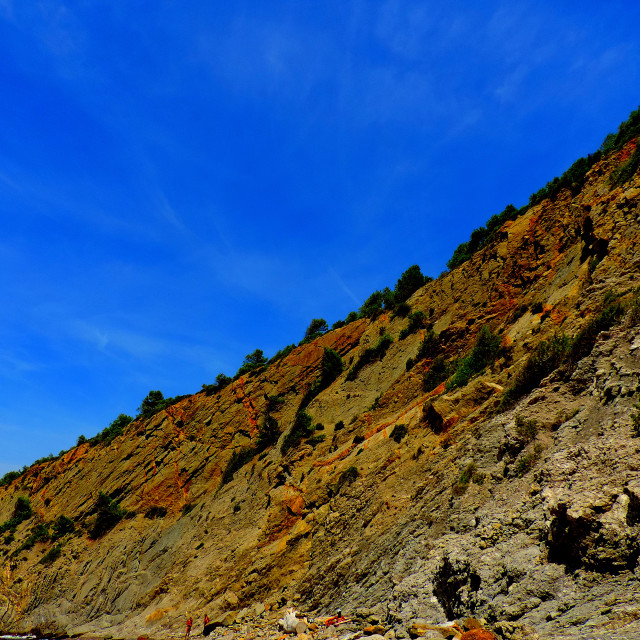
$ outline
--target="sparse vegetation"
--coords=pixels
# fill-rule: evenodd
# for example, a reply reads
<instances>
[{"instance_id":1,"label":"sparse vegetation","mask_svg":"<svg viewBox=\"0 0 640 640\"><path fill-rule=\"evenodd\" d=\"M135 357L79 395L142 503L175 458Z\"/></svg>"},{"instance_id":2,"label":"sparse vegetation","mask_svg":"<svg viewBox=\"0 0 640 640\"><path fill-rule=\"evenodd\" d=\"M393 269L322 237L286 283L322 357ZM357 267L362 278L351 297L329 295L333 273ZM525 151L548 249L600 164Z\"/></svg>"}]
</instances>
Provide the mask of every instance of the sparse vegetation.
<instances>
[{"instance_id":1,"label":"sparse vegetation","mask_svg":"<svg viewBox=\"0 0 640 640\"><path fill-rule=\"evenodd\" d=\"M572 194L577 193L584 185L588 171L607 153L620 149L630 141L640 136L640 109L632 112L627 120L620 125L617 133L607 135L599 150L574 162L560 177L556 177L539 190L530 196L528 204L518 209L510 204L499 214L492 216L485 226L474 230L469 240L459 245L447 263L448 270L452 270L467 261L478 251L491 242L502 225L509 220L513 220L527 212L529 208L547 199L554 200L563 189L570 189ZM636 150L628 161L614 172L612 179L614 185L623 184L633 176L640 166L640 152L636 146Z\"/></svg>"},{"instance_id":2,"label":"sparse vegetation","mask_svg":"<svg viewBox=\"0 0 640 640\"><path fill-rule=\"evenodd\" d=\"M514 471L517 477L523 477L536 463L540 459L543 449L541 444L536 443L532 452L521 456L517 461Z\"/></svg>"},{"instance_id":3,"label":"sparse vegetation","mask_svg":"<svg viewBox=\"0 0 640 640\"><path fill-rule=\"evenodd\" d=\"M624 316L625 307L620 303L618 294L610 294L604 298L602 311L595 317L588 321L578 333L572 338L562 334L557 334L550 339L539 343L531 354L511 385L504 394L500 406L503 409L513 405L516 400L530 392L547 376L563 364L566 364L567 370L572 371L580 360L590 354L598 335L603 331L608 330Z\"/></svg>"},{"instance_id":4,"label":"sparse vegetation","mask_svg":"<svg viewBox=\"0 0 640 640\"><path fill-rule=\"evenodd\" d=\"M394 425L394 426L389 436L394 441L399 444L403 438L407 435L408 431L407 425L402 423Z\"/></svg>"},{"instance_id":5,"label":"sparse vegetation","mask_svg":"<svg viewBox=\"0 0 640 640\"><path fill-rule=\"evenodd\" d=\"M343 429L345 426L344 422L342 419L335 424L334 429L336 431Z\"/></svg>"},{"instance_id":6,"label":"sparse vegetation","mask_svg":"<svg viewBox=\"0 0 640 640\"><path fill-rule=\"evenodd\" d=\"M256 349L255 351L245 356L243 363L236 373L235 378L236 379L248 373L261 369L267 365L268 361L264 355L263 351L260 349Z\"/></svg>"},{"instance_id":7,"label":"sparse vegetation","mask_svg":"<svg viewBox=\"0 0 640 640\"><path fill-rule=\"evenodd\" d=\"M316 396L331 385L343 371L343 362L341 356L336 352L331 349L325 347L321 363L321 371L320 376L312 385L303 397L300 406L302 408L306 407Z\"/></svg>"},{"instance_id":8,"label":"sparse vegetation","mask_svg":"<svg viewBox=\"0 0 640 640\"><path fill-rule=\"evenodd\" d=\"M284 438L281 447L281 451L284 456L290 449L299 446L304 439L313 435L314 431L312 418L306 411L302 410L297 413L292 426Z\"/></svg>"},{"instance_id":9,"label":"sparse vegetation","mask_svg":"<svg viewBox=\"0 0 640 640\"><path fill-rule=\"evenodd\" d=\"M456 366L455 372L447 385L447 389L452 389L466 385L472 377L480 373L497 358L500 352L500 337L492 333L488 326L483 326L477 337L474 345L469 355L465 358L459 360Z\"/></svg>"},{"instance_id":10,"label":"sparse vegetation","mask_svg":"<svg viewBox=\"0 0 640 640\"><path fill-rule=\"evenodd\" d=\"M425 373L423 379L423 387L424 391L430 391L436 388L450 376L452 371L452 367L442 355L435 357L429 368Z\"/></svg>"},{"instance_id":11,"label":"sparse vegetation","mask_svg":"<svg viewBox=\"0 0 640 640\"><path fill-rule=\"evenodd\" d=\"M61 545L56 545L49 550L39 561L42 564L46 566L53 564L62 554L62 549Z\"/></svg>"},{"instance_id":12,"label":"sparse vegetation","mask_svg":"<svg viewBox=\"0 0 640 640\"><path fill-rule=\"evenodd\" d=\"M203 384L202 389L208 397L220 391L230 384L234 380L228 376L223 373L219 373L216 377L216 382L212 384Z\"/></svg>"},{"instance_id":13,"label":"sparse vegetation","mask_svg":"<svg viewBox=\"0 0 640 640\"><path fill-rule=\"evenodd\" d=\"M97 539L103 536L120 522L121 520L129 515L128 511L122 507L107 495L101 491L98 495L94 509L96 513L94 520L90 527L88 532L90 538Z\"/></svg>"},{"instance_id":14,"label":"sparse vegetation","mask_svg":"<svg viewBox=\"0 0 640 640\"><path fill-rule=\"evenodd\" d=\"M399 339L402 340L423 328L427 325L427 318L423 311L417 311L409 314L408 317L409 322L405 328L400 331Z\"/></svg>"},{"instance_id":15,"label":"sparse vegetation","mask_svg":"<svg viewBox=\"0 0 640 640\"><path fill-rule=\"evenodd\" d=\"M235 473L254 457L256 450L251 447L244 447L237 450L233 451L231 456L223 473L221 480L222 485L226 484L232 480Z\"/></svg>"},{"instance_id":16,"label":"sparse vegetation","mask_svg":"<svg viewBox=\"0 0 640 640\"><path fill-rule=\"evenodd\" d=\"M31 518L33 514L33 511L29 499L23 496L19 496L16 500L13 513L11 518L0 525L0 534L6 532L4 531L14 532L21 523Z\"/></svg>"},{"instance_id":17,"label":"sparse vegetation","mask_svg":"<svg viewBox=\"0 0 640 640\"><path fill-rule=\"evenodd\" d=\"M640 404L635 404L635 411L631 415L631 420L632 432L634 436L640 438Z\"/></svg>"},{"instance_id":18,"label":"sparse vegetation","mask_svg":"<svg viewBox=\"0 0 640 640\"><path fill-rule=\"evenodd\" d=\"M268 448L276 444L280 434L279 424L276 418L267 413L259 427L256 443L255 452L260 453L264 451Z\"/></svg>"},{"instance_id":19,"label":"sparse vegetation","mask_svg":"<svg viewBox=\"0 0 640 640\"><path fill-rule=\"evenodd\" d=\"M351 368L347 374L346 379L352 381L356 379L359 371L367 365L375 361L382 359L394 339L389 334L383 334L374 346L366 349L365 350Z\"/></svg>"},{"instance_id":20,"label":"sparse vegetation","mask_svg":"<svg viewBox=\"0 0 640 640\"><path fill-rule=\"evenodd\" d=\"M531 442L536 438L539 428L538 423L532 419L526 419L521 414L515 415L515 428L516 434L526 442Z\"/></svg>"},{"instance_id":21,"label":"sparse vegetation","mask_svg":"<svg viewBox=\"0 0 640 640\"><path fill-rule=\"evenodd\" d=\"M306 330L304 338L303 343L309 342L319 337L329 331L329 326L325 319L321 318L313 318L309 326Z\"/></svg>"},{"instance_id":22,"label":"sparse vegetation","mask_svg":"<svg viewBox=\"0 0 640 640\"><path fill-rule=\"evenodd\" d=\"M33 527L29 535L15 553L16 554L22 551L31 549L36 543L49 540L49 532L47 527L43 522Z\"/></svg>"},{"instance_id":23,"label":"sparse vegetation","mask_svg":"<svg viewBox=\"0 0 640 640\"><path fill-rule=\"evenodd\" d=\"M168 512L166 508L158 505L153 505L146 510L144 516L147 519L151 519L162 518L166 516Z\"/></svg>"},{"instance_id":24,"label":"sparse vegetation","mask_svg":"<svg viewBox=\"0 0 640 640\"><path fill-rule=\"evenodd\" d=\"M335 492L338 493L343 486L352 484L358 479L359 475L359 470L355 466L351 466L341 473L336 482L335 488Z\"/></svg>"},{"instance_id":25,"label":"sparse vegetation","mask_svg":"<svg viewBox=\"0 0 640 640\"><path fill-rule=\"evenodd\" d=\"M100 443L108 445L117 437L121 435L126 427L133 421L132 417L125 414L120 414L115 420L111 422L109 426L88 441L93 445ZM162 396L161 392L150 392L150 394L158 393ZM143 401L143 405L149 397L148 395ZM146 410L151 411L150 416L154 413L150 408Z\"/></svg>"}]
</instances>

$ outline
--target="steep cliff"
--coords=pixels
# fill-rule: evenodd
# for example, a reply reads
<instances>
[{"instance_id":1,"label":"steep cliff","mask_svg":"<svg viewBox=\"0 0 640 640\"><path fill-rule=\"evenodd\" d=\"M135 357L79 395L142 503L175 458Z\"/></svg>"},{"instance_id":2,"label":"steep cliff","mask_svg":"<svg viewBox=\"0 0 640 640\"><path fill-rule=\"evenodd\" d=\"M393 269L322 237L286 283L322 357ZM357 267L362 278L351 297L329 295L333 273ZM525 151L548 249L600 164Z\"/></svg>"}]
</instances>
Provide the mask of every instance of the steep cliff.
<instances>
[{"instance_id":1,"label":"steep cliff","mask_svg":"<svg viewBox=\"0 0 640 640\"><path fill-rule=\"evenodd\" d=\"M40 631L120 637L168 637L180 631L186 614L210 616L228 624L292 603L305 610L323 612L339 607L354 616L383 622L402 638L416 618L437 621L470 615L483 616L505 639L534 627L542 637L575 638L586 629L595 637L628 637L616 633L640 633L640 437L636 404L640 381L640 334L637 287L640 283L640 177L615 187L610 176L634 153L634 141L594 163L579 191L565 189L503 225L489 244L461 266L420 288L409 301L413 311L422 311L429 324L399 339L409 320L383 313L374 320L360 319L297 348L270 367L245 375L215 394L197 393L146 420L138 419L109 445L82 444L55 461L36 465L0 491L0 522L11 520L18 497L28 497L34 512L2 535L3 572L0 582L0 627L6 631ZM342 355L346 370L305 407L314 424L283 454L283 441L293 426L304 397L321 375L325 346ZM483 329L495 344L483 365L449 384L441 383L479 343ZM100 513L99 491L112 499L113 520L89 535ZM76 530L51 541L52 524L62 515L72 519ZM526 381L521 373L533 353L542 364ZM266 421L279 442L257 446ZM387 334L394 339L385 349L371 350ZM370 360L357 371L352 367L366 351ZM436 379L434 370L446 361L450 369ZM49 526L49 537L34 535L42 523ZM554 348L563 356L554 364L548 350Z\"/></svg>"}]
</instances>

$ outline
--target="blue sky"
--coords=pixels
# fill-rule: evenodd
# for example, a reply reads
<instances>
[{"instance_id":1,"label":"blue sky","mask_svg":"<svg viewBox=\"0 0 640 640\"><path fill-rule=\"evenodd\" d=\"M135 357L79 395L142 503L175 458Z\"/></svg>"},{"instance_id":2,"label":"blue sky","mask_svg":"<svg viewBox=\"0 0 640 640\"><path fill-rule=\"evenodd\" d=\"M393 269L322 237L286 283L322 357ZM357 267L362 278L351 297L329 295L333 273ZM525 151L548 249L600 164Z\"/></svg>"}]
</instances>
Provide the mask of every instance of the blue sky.
<instances>
[{"instance_id":1,"label":"blue sky","mask_svg":"<svg viewBox=\"0 0 640 640\"><path fill-rule=\"evenodd\" d=\"M4 303L0 321L0 474L75 444L78 435L94 436L122 412L133 414L149 389L161 389L166 396L195 392L221 372L234 374L246 354L260 347L269 355L302 337L311 317L324 317L331 323L355 309L374 289L392 285L405 268L417 262L425 273L437 277L456 246L507 203L524 204L531 193L598 145L640 102L640 4L634 1L527 1L437 2L433 0L208 2L112 0L0 0L0 217L0 291Z\"/></svg>"}]
</instances>

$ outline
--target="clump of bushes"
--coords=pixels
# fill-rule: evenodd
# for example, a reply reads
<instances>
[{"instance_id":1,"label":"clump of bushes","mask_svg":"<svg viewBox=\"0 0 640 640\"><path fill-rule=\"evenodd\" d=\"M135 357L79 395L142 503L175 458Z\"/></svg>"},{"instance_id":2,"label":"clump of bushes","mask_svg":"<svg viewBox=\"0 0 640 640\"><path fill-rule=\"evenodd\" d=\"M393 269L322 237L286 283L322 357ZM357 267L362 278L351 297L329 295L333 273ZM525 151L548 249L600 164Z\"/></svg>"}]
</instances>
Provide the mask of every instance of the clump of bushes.
<instances>
[{"instance_id":1,"label":"clump of bushes","mask_svg":"<svg viewBox=\"0 0 640 640\"><path fill-rule=\"evenodd\" d=\"M375 361L381 360L384 356L389 347L393 343L393 338L387 334L383 334L379 339L375 345L366 349L365 350L351 368L347 374L346 379L352 381L356 379L359 371L367 365Z\"/></svg>"},{"instance_id":2,"label":"clump of bushes","mask_svg":"<svg viewBox=\"0 0 640 640\"><path fill-rule=\"evenodd\" d=\"M223 373L219 373L216 377L215 383L211 384L203 384L202 389L208 397L220 391L230 384L234 380L228 376Z\"/></svg>"},{"instance_id":3,"label":"clump of bushes","mask_svg":"<svg viewBox=\"0 0 640 640\"><path fill-rule=\"evenodd\" d=\"M516 434L526 442L531 442L536 438L539 427L536 421L532 419L527 419L519 414L515 416L515 428Z\"/></svg>"},{"instance_id":4,"label":"clump of bushes","mask_svg":"<svg viewBox=\"0 0 640 640\"><path fill-rule=\"evenodd\" d=\"M406 424L395 424L389 436L394 441L399 444L403 438L407 435L408 429Z\"/></svg>"},{"instance_id":5,"label":"clump of bushes","mask_svg":"<svg viewBox=\"0 0 640 640\"><path fill-rule=\"evenodd\" d=\"M408 319L409 321L406 328L402 329L399 335L400 341L423 328L427 325L427 318L423 311L417 311L408 314Z\"/></svg>"},{"instance_id":6,"label":"clump of bushes","mask_svg":"<svg viewBox=\"0 0 640 640\"><path fill-rule=\"evenodd\" d=\"M431 391L448 379L452 372L452 367L442 355L440 355L435 357L430 366L423 376L423 391Z\"/></svg>"},{"instance_id":7,"label":"clump of bushes","mask_svg":"<svg viewBox=\"0 0 640 640\"><path fill-rule=\"evenodd\" d=\"M567 372L573 371L580 360L590 354L597 338L601 332L609 329L623 317L625 308L619 301L617 295L610 295L605 297L602 311L595 317L588 321L580 331L572 338L563 334L554 336L548 340L540 342L536 347L515 379L513 384L505 391L499 407L504 408L511 406L521 397L532 391L547 376L559 367L564 364Z\"/></svg>"},{"instance_id":8,"label":"clump of bushes","mask_svg":"<svg viewBox=\"0 0 640 640\"><path fill-rule=\"evenodd\" d=\"M420 360L426 358L430 358L435 357L440 347L440 341L439 336L435 333L431 327L429 327L425 334L414 360Z\"/></svg>"},{"instance_id":9,"label":"clump of bushes","mask_svg":"<svg viewBox=\"0 0 640 640\"><path fill-rule=\"evenodd\" d=\"M335 492L338 493L343 486L352 484L358 479L359 475L359 470L355 466L351 466L341 473L336 482L335 488Z\"/></svg>"},{"instance_id":10,"label":"clump of bushes","mask_svg":"<svg viewBox=\"0 0 640 640\"><path fill-rule=\"evenodd\" d=\"M321 372L319 377L306 392L300 404L300 408L304 408L320 393L331 385L343 371L343 361L340 355L333 350L325 347L321 363Z\"/></svg>"},{"instance_id":11,"label":"clump of bushes","mask_svg":"<svg viewBox=\"0 0 640 640\"><path fill-rule=\"evenodd\" d=\"M133 420L131 416L124 414L119 414L115 420L111 422L109 426L95 436L89 439L89 443L93 445L98 444L110 444L114 439L122 434L124 430ZM148 395L143 401L143 405L149 397ZM150 394L158 393L162 396L161 392L152 392Z\"/></svg>"},{"instance_id":12,"label":"clump of bushes","mask_svg":"<svg viewBox=\"0 0 640 640\"><path fill-rule=\"evenodd\" d=\"M14 553L16 554L22 551L31 549L36 543L46 541L50 538L47 526L43 523L40 523L32 528L30 534L20 547Z\"/></svg>"},{"instance_id":13,"label":"clump of bushes","mask_svg":"<svg viewBox=\"0 0 640 640\"><path fill-rule=\"evenodd\" d=\"M49 550L40 560L40 564L47 566L53 564L62 554L62 549L61 545L56 545Z\"/></svg>"},{"instance_id":14,"label":"clump of bushes","mask_svg":"<svg viewBox=\"0 0 640 640\"><path fill-rule=\"evenodd\" d=\"M153 505L146 510L144 516L147 519L151 519L162 518L166 516L168 512L166 508L158 505Z\"/></svg>"},{"instance_id":15,"label":"clump of bushes","mask_svg":"<svg viewBox=\"0 0 640 640\"><path fill-rule=\"evenodd\" d=\"M9 485L14 480L21 476L22 472L18 471L9 471L3 475L0 479L0 487Z\"/></svg>"},{"instance_id":16,"label":"clump of bushes","mask_svg":"<svg viewBox=\"0 0 640 640\"><path fill-rule=\"evenodd\" d=\"M457 362L455 371L447 386L448 390L467 385L472 377L480 373L497 358L500 352L500 337L490 331L489 327L484 326L479 333L470 354Z\"/></svg>"},{"instance_id":17,"label":"clump of bushes","mask_svg":"<svg viewBox=\"0 0 640 640\"><path fill-rule=\"evenodd\" d=\"M311 437L314 433L313 421L311 416L305 410L301 410L297 412L291 428L284 438L281 447L281 452L284 455L291 449L300 445L305 438Z\"/></svg>"},{"instance_id":18,"label":"clump of bushes","mask_svg":"<svg viewBox=\"0 0 640 640\"><path fill-rule=\"evenodd\" d=\"M261 349L256 349L255 351L245 356L243 363L238 370L235 376L235 379L250 372L259 370L267 366L268 361Z\"/></svg>"},{"instance_id":19,"label":"clump of bushes","mask_svg":"<svg viewBox=\"0 0 640 640\"><path fill-rule=\"evenodd\" d=\"M468 260L479 250L486 246L494 238L497 231L506 221L513 220L527 212L529 208L547 199L554 200L563 189L570 189L574 195L583 187L588 172L601 158L603 154L620 149L630 141L640 136L640 109L632 112L627 120L620 125L617 134L608 134L598 151L575 161L560 177L556 177L539 190L530 196L528 204L518 209L509 204L502 213L492 216L484 227L480 227L472 232L470 239L457 247L447 265L450 271ZM616 185L623 184L633 176L640 166L640 152L636 146L636 150L629 160L612 174L612 182Z\"/></svg>"},{"instance_id":20,"label":"clump of bushes","mask_svg":"<svg viewBox=\"0 0 640 640\"><path fill-rule=\"evenodd\" d=\"M123 508L106 494L100 491L94 507L96 514L88 532L90 538L97 539L105 534L109 531L124 518L129 516L130 512Z\"/></svg>"},{"instance_id":21,"label":"clump of bushes","mask_svg":"<svg viewBox=\"0 0 640 640\"><path fill-rule=\"evenodd\" d=\"M226 484L232 480L235 473L237 471L253 458L256 452L254 448L250 447L245 447L238 450L234 450L223 473L221 480L222 485Z\"/></svg>"},{"instance_id":22,"label":"clump of bushes","mask_svg":"<svg viewBox=\"0 0 640 640\"><path fill-rule=\"evenodd\" d=\"M342 419L335 424L334 429L336 431L343 429L345 426L344 422Z\"/></svg>"},{"instance_id":23,"label":"clump of bushes","mask_svg":"<svg viewBox=\"0 0 640 640\"><path fill-rule=\"evenodd\" d=\"M524 366L516 376L514 382L505 392L501 401L501 407L511 406L518 399L536 388L541 381L559 366L565 360L570 348L570 339L564 334L557 334L548 340L540 342L528 358Z\"/></svg>"},{"instance_id":24,"label":"clump of bushes","mask_svg":"<svg viewBox=\"0 0 640 640\"><path fill-rule=\"evenodd\" d=\"M474 475L477 471L475 463L469 462L461 472L455 484L452 489L453 494L457 496L462 496L467 490L469 485L474 477Z\"/></svg>"},{"instance_id":25,"label":"clump of bushes","mask_svg":"<svg viewBox=\"0 0 640 640\"><path fill-rule=\"evenodd\" d=\"M14 532L21 523L31 518L33 514L33 510L30 503L29 499L20 495L16 500L13 513L11 518L0 525L0 534L6 531Z\"/></svg>"},{"instance_id":26,"label":"clump of bushes","mask_svg":"<svg viewBox=\"0 0 640 640\"><path fill-rule=\"evenodd\" d=\"M259 428L256 442L255 453L260 453L264 451L268 448L276 444L280 434L279 424L276 418L267 413L264 418Z\"/></svg>"}]
</instances>

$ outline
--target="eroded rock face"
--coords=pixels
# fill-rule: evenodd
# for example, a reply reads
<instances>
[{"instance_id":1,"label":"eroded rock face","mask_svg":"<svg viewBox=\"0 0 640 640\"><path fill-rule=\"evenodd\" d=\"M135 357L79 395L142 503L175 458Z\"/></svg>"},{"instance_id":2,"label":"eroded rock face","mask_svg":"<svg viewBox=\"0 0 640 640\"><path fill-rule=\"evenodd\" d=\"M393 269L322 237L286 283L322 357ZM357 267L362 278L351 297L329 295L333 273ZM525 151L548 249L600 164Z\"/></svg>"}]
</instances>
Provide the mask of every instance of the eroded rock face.
<instances>
[{"instance_id":1,"label":"eroded rock face","mask_svg":"<svg viewBox=\"0 0 640 640\"><path fill-rule=\"evenodd\" d=\"M109 446L80 445L55 461L31 468L9 486L0 488L0 523L11 517L17 495L29 496L35 513L0 545L4 560L0 589L0 626L3 630L161 638L181 633L187 612L198 620L207 611L214 628L244 624L290 603L310 612L365 611L370 624L383 624L402 639L419 620L438 622L472 615L485 618L501 638L579 637L584 629L603 638L639 631L640 441L631 427L640 388L640 330L632 321L600 334L592 352L571 369L556 371L509 411L497 412L502 395L535 345L561 331L572 335L598 312L607 291L628 292L638 285L640 268L639 181L611 190L607 177L623 156L621 152L595 165L581 194L563 193L503 227L494 242L468 262L416 292L409 302L428 316L440 338L439 354L450 358L466 354L484 324L502 335L503 355L462 389L423 389L423 376L433 364L434 353L406 368L419 349L421 333L398 340L407 320L383 315L373 322L360 320L300 347L265 371L240 378L216 395L196 394L145 421L137 420ZM324 346L336 350L345 359L345 372L306 407L321 428L283 456L280 447L303 397L319 375ZM47 564L40 562L55 543L23 544L36 523L51 523L62 514L74 519L78 533L60 538L60 556ZM98 490L103 491L133 513L96 541L82 529L93 521ZM231 458L254 446L268 410L280 430L278 445L250 453L228 482L221 481ZM346 381L346 371L385 331L396 339L383 358L362 368L355 380ZM536 427L526 436L519 426L525 422ZM282 401L269 406L269 396L280 396Z\"/></svg>"}]
</instances>

